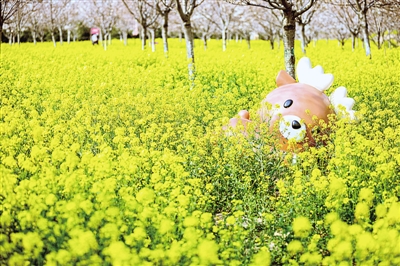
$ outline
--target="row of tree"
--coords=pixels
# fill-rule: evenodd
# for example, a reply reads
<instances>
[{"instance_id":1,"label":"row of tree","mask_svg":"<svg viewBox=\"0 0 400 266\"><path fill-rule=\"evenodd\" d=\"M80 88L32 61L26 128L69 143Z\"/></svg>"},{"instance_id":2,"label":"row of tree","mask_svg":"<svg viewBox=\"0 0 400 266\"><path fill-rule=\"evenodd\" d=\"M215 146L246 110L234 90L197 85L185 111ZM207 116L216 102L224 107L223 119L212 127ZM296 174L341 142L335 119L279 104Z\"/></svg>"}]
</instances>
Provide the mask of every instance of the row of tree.
<instances>
[{"instance_id":1,"label":"row of tree","mask_svg":"<svg viewBox=\"0 0 400 266\"><path fill-rule=\"evenodd\" d=\"M189 76L194 78L194 62L193 39L197 37L202 39L206 49L208 39L212 36L218 36L222 41L222 50L227 50L227 38L242 38L247 40L249 45L252 38L261 38L269 41L273 50L274 44L283 41L285 66L288 73L294 77L295 73L294 41L297 36L301 41L301 48L306 54L306 47L311 41L325 38L329 39L336 38L343 44L346 40L351 39L353 50L358 36L362 39L366 55L371 58L370 41L374 42L380 49L386 39L388 45L397 46L400 42L400 0L83 0L0 0L0 32L5 34L11 43L15 42L19 43L22 32L30 31L34 44L38 40L43 41L45 35L50 34L55 47L57 44L56 35L61 46L65 39L68 43L79 38L79 30L83 25L100 28L100 38L105 50L110 43L112 30L118 30L121 39L126 44L129 35L140 35L142 42L142 49L146 49L146 41L149 37L154 50L155 32L160 28L163 41L163 48L166 55L168 54L168 36L183 34L186 40L187 56L189 60Z\"/></svg>"}]
</instances>

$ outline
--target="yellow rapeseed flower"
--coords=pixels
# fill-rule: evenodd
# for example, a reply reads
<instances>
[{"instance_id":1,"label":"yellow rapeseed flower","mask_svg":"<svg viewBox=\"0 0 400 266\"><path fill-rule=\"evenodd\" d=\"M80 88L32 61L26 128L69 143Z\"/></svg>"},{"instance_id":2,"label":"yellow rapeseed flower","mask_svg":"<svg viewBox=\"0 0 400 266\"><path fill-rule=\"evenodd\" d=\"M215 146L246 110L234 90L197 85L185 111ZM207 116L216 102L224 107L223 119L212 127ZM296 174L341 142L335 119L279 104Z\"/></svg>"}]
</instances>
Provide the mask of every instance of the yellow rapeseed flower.
<instances>
[{"instance_id":1,"label":"yellow rapeseed flower","mask_svg":"<svg viewBox=\"0 0 400 266\"><path fill-rule=\"evenodd\" d=\"M297 237L302 237L300 238L306 237L308 236L312 228L311 224L308 218L306 217L298 217L294 219L293 223L293 227L294 235Z\"/></svg>"}]
</instances>

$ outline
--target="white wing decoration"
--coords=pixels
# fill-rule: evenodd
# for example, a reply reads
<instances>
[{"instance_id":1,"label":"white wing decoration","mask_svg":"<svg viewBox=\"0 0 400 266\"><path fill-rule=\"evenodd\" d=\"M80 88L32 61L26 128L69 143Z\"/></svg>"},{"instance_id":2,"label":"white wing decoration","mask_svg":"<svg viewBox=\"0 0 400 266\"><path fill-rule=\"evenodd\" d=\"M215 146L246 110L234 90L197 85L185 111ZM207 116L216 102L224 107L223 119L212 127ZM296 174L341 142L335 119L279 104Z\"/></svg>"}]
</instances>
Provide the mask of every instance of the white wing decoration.
<instances>
[{"instance_id":1,"label":"white wing decoration","mask_svg":"<svg viewBox=\"0 0 400 266\"><path fill-rule=\"evenodd\" d=\"M334 80L333 74L325 74L323 68L319 65L312 68L311 62L309 58L304 57L299 60L297 67L297 72L299 83L307 84L323 92L329 88L332 84ZM348 118L351 120L355 120L355 111L352 109L355 103L354 99L347 97L347 89L343 86L336 89L330 96L330 101L334 108L336 115L341 118Z\"/></svg>"},{"instance_id":2,"label":"white wing decoration","mask_svg":"<svg viewBox=\"0 0 400 266\"><path fill-rule=\"evenodd\" d=\"M336 115L341 118L348 118L352 120L355 120L355 111L353 110L352 109L356 101L352 98L347 97L347 90L345 87L341 86L342 87L339 87L329 96L331 104L333 105Z\"/></svg>"},{"instance_id":3,"label":"white wing decoration","mask_svg":"<svg viewBox=\"0 0 400 266\"><path fill-rule=\"evenodd\" d=\"M304 57L299 60L297 67L297 74L299 83L307 84L323 92L329 88L332 84L334 80L333 74L324 74L323 68L319 65L313 68L312 67L310 59L306 57Z\"/></svg>"}]
</instances>

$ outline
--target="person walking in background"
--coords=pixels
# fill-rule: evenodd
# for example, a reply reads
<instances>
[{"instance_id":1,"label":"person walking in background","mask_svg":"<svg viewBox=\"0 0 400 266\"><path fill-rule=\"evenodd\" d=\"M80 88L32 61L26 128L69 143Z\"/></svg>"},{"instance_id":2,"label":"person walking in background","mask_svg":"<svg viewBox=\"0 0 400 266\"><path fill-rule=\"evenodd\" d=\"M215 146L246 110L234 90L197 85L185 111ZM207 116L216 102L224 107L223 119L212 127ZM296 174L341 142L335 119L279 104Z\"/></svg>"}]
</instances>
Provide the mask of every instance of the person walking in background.
<instances>
[{"instance_id":1,"label":"person walking in background","mask_svg":"<svg viewBox=\"0 0 400 266\"><path fill-rule=\"evenodd\" d=\"M93 34L91 37L92 45L97 44L98 44L98 34Z\"/></svg>"},{"instance_id":2,"label":"person walking in background","mask_svg":"<svg viewBox=\"0 0 400 266\"><path fill-rule=\"evenodd\" d=\"M99 39L99 35L100 31L99 28L91 28L90 32L91 36L92 45L97 44L98 44Z\"/></svg>"}]
</instances>

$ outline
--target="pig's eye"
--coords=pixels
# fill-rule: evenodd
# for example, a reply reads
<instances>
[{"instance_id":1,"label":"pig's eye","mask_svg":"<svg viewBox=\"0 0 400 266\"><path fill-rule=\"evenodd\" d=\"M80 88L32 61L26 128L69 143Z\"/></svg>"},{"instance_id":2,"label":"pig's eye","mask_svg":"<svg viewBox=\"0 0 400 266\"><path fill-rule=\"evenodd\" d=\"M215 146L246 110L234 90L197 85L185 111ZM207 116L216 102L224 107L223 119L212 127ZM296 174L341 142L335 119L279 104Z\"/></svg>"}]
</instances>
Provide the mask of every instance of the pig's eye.
<instances>
[{"instance_id":1,"label":"pig's eye","mask_svg":"<svg viewBox=\"0 0 400 266\"><path fill-rule=\"evenodd\" d=\"M283 105L284 108L288 108L293 104L293 100L289 99L285 101Z\"/></svg>"}]
</instances>

